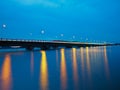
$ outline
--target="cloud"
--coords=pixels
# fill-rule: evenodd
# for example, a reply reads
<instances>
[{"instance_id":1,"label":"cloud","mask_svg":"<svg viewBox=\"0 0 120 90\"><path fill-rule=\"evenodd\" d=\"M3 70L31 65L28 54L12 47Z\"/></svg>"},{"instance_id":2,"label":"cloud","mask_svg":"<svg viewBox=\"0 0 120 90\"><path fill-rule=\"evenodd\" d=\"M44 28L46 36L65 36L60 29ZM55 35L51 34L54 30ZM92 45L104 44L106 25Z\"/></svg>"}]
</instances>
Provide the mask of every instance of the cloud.
<instances>
[{"instance_id":1,"label":"cloud","mask_svg":"<svg viewBox=\"0 0 120 90\"><path fill-rule=\"evenodd\" d=\"M44 7L53 7L54 8L59 7L59 3L55 1L47 0L12 0L14 1L21 4L26 5L40 5Z\"/></svg>"},{"instance_id":2,"label":"cloud","mask_svg":"<svg viewBox=\"0 0 120 90\"><path fill-rule=\"evenodd\" d=\"M14 1L21 4L26 5L40 5L44 7L49 7L53 8L62 7L66 7L64 8L71 6L73 6L76 1L77 0L12 0Z\"/></svg>"},{"instance_id":3,"label":"cloud","mask_svg":"<svg viewBox=\"0 0 120 90\"><path fill-rule=\"evenodd\" d=\"M96 10L93 6L92 8L89 0L89 2L85 0L86 1L72 0L15 0L13 1L17 1L18 5L19 4L25 5L25 9L27 5L29 9L29 5L31 7L37 7L36 11L37 10L36 14L37 12L39 15L39 10L41 10L41 8L46 12L48 12L55 16L55 17L59 16L62 17L66 16L64 17L75 17L73 16L77 17L75 16L80 17L82 14L82 16L87 15L93 15L96 11ZM32 11L35 12L35 10Z\"/></svg>"},{"instance_id":4,"label":"cloud","mask_svg":"<svg viewBox=\"0 0 120 90\"><path fill-rule=\"evenodd\" d=\"M55 8L60 6L59 3L54 2L46 0L41 0L37 3L43 5L45 7L54 7Z\"/></svg>"}]
</instances>

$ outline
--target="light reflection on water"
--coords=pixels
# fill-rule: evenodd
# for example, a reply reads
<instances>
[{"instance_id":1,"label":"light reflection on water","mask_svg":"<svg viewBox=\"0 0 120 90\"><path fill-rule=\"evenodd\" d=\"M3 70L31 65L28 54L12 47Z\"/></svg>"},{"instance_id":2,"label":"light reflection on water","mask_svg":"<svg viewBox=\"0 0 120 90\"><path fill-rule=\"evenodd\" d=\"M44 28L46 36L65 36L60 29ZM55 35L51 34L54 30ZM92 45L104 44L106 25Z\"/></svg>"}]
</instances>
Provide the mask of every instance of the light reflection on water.
<instances>
[{"instance_id":1,"label":"light reflection on water","mask_svg":"<svg viewBox=\"0 0 120 90\"><path fill-rule=\"evenodd\" d=\"M67 84L67 78L66 65L65 54L65 50L63 49L60 50L61 54L61 76L60 74L61 78L61 86L62 90L66 90Z\"/></svg>"},{"instance_id":2,"label":"light reflection on water","mask_svg":"<svg viewBox=\"0 0 120 90\"><path fill-rule=\"evenodd\" d=\"M1 86L2 90L9 90L13 87L11 87L12 81L11 73L12 75L11 67L11 63L10 54L6 54L5 57L2 67L1 78L2 79Z\"/></svg>"},{"instance_id":3,"label":"light reflection on water","mask_svg":"<svg viewBox=\"0 0 120 90\"><path fill-rule=\"evenodd\" d=\"M106 48L106 46L104 46L104 63L106 64L104 64L106 76L108 80L110 78L109 75L109 71L108 60Z\"/></svg>"},{"instance_id":4,"label":"light reflection on water","mask_svg":"<svg viewBox=\"0 0 120 90\"><path fill-rule=\"evenodd\" d=\"M84 48L81 47L80 50L80 56L82 69L82 75L83 81L85 77L84 74L84 66L85 68L84 63Z\"/></svg>"},{"instance_id":5,"label":"light reflection on water","mask_svg":"<svg viewBox=\"0 0 120 90\"><path fill-rule=\"evenodd\" d=\"M73 63L72 61L73 65L73 73L74 83L76 87L78 84L78 69L76 68L78 68L77 64L76 55L76 48L72 48L72 53Z\"/></svg>"},{"instance_id":6,"label":"light reflection on water","mask_svg":"<svg viewBox=\"0 0 120 90\"><path fill-rule=\"evenodd\" d=\"M90 78L91 72L91 70L89 69L91 69L90 65L90 61L89 52L90 52L88 47L86 47L86 60L88 73L89 78Z\"/></svg>"},{"instance_id":7,"label":"light reflection on water","mask_svg":"<svg viewBox=\"0 0 120 90\"><path fill-rule=\"evenodd\" d=\"M31 76L33 76L34 68L34 54L35 53L31 52Z\"/></svg>"},{"instance_id":8,"label":"light reflection on water","mask_svg":"<svg viewBox=\"0 0 120 90\"><path fill-rule=\"evenodd\" d=\"M40 72L40 82L41 90L47 90L48 88L48 68L47 63L46 52L45 51L41 51L41 56L42 54L41 59Z\"/></svg>"},{"instance_id":9,"label":"light reflection on water","mask_svg":"<svg viewBox=\"0 0 120 90\"><path fill-rule=\"evenodd\" d=\"M118 87L116 83L116 87L111 84L113 81L115 83L116 78L117 74L120 75L120 72L112 74L115 72L115 71L113 63L118 60L116 59L114 61L109 57L111 57L115 58L116 54L112 54L113 56L111 56L110 52L107 51L107 47L84 47L86 48L80 47L82 48L74 48L68 49L62 48L57 50L47 51L41 50L43 51L21 52L23 54L15 54L18 52L0 53L0 90L16 90L20 87L24 87L21 89L27 89L30 87L29 89L32 90L59 90L80 90L78 89L85 90L90 90L88 89L97 90L109 90L116 89L114 88ZM20 83L20 79L24 81L23 84ZM120 69L119 65L116 62L117 67ZM22 70L23 73L18 73ZM116 52L113 49L114 53ZM26 80L25 76L26 77L28 78ZM32 78L32 82L31 80L30 78ZM111 67L112 69L108 68ZM24 82L28 82L26 83L24 83ZM24 66L21 65L23 64ZM21 78L20 75L20 74L21 74Z\"/></svg>"}]
</instances>

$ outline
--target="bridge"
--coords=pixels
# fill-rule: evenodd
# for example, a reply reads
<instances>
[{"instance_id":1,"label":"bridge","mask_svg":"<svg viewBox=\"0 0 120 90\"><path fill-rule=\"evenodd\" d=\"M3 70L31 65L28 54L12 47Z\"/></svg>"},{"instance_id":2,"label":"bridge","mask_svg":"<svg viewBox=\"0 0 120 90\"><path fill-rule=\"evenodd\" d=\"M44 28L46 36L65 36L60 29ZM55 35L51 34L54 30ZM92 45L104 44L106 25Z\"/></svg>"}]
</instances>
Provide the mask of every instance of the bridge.
<instances>
[{"instance_id":1,"label":"bridge","mask_svg":"<svg viewBox=\"0 0 120 90\"><path fill-rule=\"evenodd\" d=\"M33 50L35 48L39 48L43 50L49 49L52 48L64 47L68 48L77 47L85 47L100 46L105 46L112 45L114 44L99 43L86 43L80 42L70 41L56 40L51 41L37 40L25 40L11 39L0 39L0 46L1 48L8 47L15 47L26 48L28 50Z\"/></svg>"}]
</instances>

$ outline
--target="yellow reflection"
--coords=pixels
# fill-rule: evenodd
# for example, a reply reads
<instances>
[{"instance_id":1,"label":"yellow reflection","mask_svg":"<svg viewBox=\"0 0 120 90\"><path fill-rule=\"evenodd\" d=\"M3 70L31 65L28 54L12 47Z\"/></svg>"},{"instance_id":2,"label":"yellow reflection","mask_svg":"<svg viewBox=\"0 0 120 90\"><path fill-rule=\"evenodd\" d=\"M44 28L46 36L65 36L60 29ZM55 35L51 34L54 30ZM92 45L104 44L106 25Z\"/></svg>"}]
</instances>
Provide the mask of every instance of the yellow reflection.
<instances>
[{"instance_id":1,"label":"yellow reflection","mask_svg":"<svg viewBox=\"0 0 120 90\"><path fill-rule=\"evenodd\" d=\"M76 48L72 48L72 52L73 60L73 72L75 83L76 85L78 82L78 74L77 67L76 54Z\"/></svg>"},{"instance_id":2,"label":"yellow reflection","mask_svg":"<svg viewBox=\"0 0 120 90\"><path fill-rule=\"evenodd\" d=\"M90 62L89 53L89 49L90 48L86 47L86 58L87 62L85 63L87 63L87 67L89 76L90 78Z\"/></svg>"},{"instance_id":3,"label":"yellow reflection","mask_svg":"<svg viewBox=\"0 0 120 90\"><path fill-rule=\"evenodd\" d=\"M48 69L47 65L46 52L45 51L41 51L42 57L41 55L41 59L40 72L40 80L41 90L47 90L48 86Z\"/></svg>"},{"instance_id":4,"label":"yellow reflection","mask_svg":"<svg viewBox=\"0 0 120 90\"><path fill-rule=\"evenodd\" d=\"M5 58L2 68L2 72L1 76L2 82L2 89L5 90L10 90L12 81L11 72L11 62L10 55L8 53L5 57Z\"/></svg>"},{"instance_id":5,"label":"yellow reflection","mask_svg":"<svg viewBox=\"0 0 120 90\"><path fill-rule=\"evenodd\" d=\"M106 46L104 46L104 57L105 69L106 75L109 80L109 71L108 60L107 55Z\"/></svg>"},{"instance_id":6,"label":"yellow reflection","mask_svg":"<svg viewBox=\"0 0 120 90\"><path fill-rule=\"evenodd\" d=\"M65 52L64 49L59 50L61 51L61 80L62 90L66 90L67 84L67 79L66 66L65 56Z\"/></svg>"},{"instance_id":7,"label":"yellow reflection","mask_svg":"<svg viewBox=\"0 0 120 90\"><path fill-rule=\"evenodd\" d=\"M32 51L31 53L31 74L33 74L34 66L34 56Z\"/></svg>"}]
</instances>

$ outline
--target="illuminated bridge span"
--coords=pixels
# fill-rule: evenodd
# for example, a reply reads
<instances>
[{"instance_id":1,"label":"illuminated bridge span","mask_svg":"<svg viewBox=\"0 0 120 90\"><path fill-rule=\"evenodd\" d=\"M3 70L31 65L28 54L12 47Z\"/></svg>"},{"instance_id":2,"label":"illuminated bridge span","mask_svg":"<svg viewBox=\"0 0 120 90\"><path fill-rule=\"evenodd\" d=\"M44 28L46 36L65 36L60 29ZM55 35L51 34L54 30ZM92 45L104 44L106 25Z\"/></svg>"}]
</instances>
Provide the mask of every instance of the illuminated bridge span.
<instances>
[{"instance_id":1,"label":"illuminated bridge span","mask_svg":"<svg viewBox=\"0 0 120 90\"><path fill-rule=\"evenodd\" d=\"M84 47L99 46L103 46L110 45L112 44L98 43L87 43L75 42L65 41L59 40L49 41L35 40L22 40L8 39L1 39L0 42L0 46L1 48L6 47L19 47L26 48L28 50L33 50L35 48L48 49L62 47L70 48L75 47Z\"/></svg>"}]
</instances>

